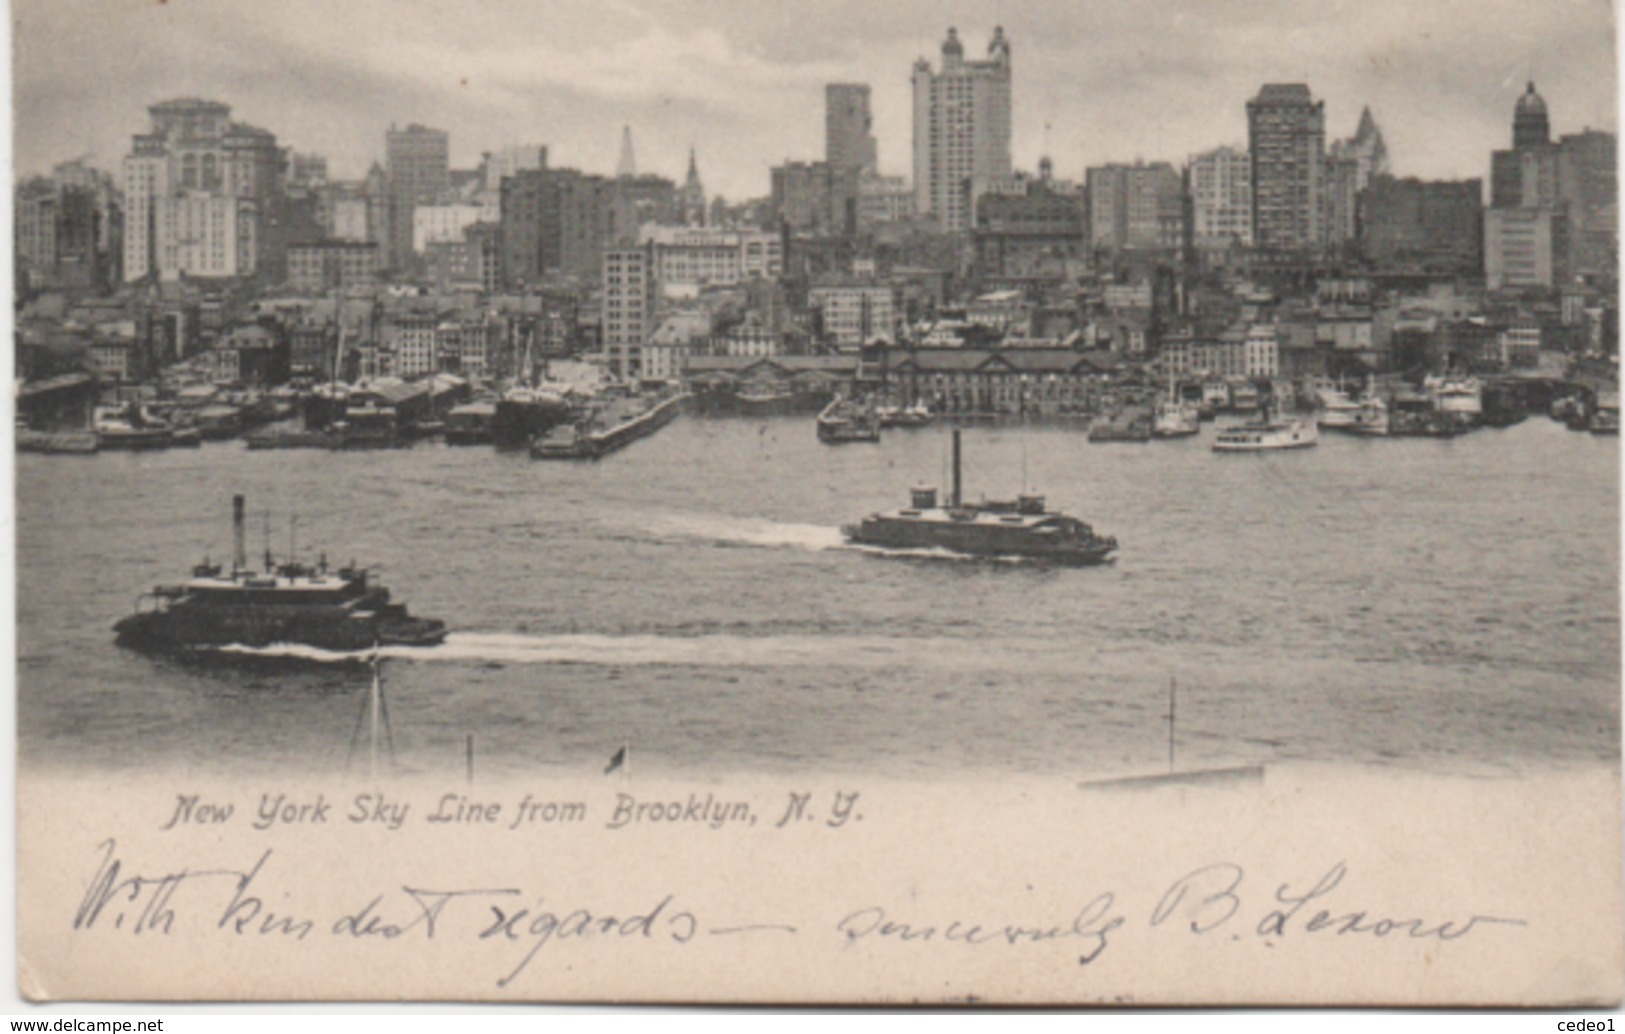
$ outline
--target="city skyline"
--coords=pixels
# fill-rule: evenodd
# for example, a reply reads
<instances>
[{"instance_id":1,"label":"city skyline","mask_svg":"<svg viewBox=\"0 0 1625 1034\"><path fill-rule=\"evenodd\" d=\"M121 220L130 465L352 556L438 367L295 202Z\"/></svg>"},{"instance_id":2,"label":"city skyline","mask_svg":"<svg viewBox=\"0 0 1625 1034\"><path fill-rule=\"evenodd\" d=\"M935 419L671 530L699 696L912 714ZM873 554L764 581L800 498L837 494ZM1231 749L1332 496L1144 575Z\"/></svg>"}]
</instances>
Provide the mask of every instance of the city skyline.
<instances>
[{"instance_id":1,"label":"city skyline","mask_svg":"<svg viewBox=\"0 0 1625 1034\"><path fill-rule=\"evenodd\" d=\"M633 127L640 169L680 180L693 146L707 190L735 200L766 195L771 165L823 157L823 90L829 82L868 83L882 172L911 176L910 69L920 56L935 61L948 27L956 27L973 57L1001 24L1014 52L1014 165L1029 170L1048 152L1062 178L1082 180L1085 166L1139 159L1183 163L1191 154L1246 140L1246 102L1264 82L1305 82L1326 107L1327 140L1350 136L1367 104L1383 128L1397 175L1487 179L1490 150L1508 146L1509 113L1531 77L1551 106L1554 132L1616 128L1617 112L1612 6L1583 0L1534 7L1495 0L1411 8L1391 0L1365 5L1357 17L1330 1L1305 15L1299 4L1160 5L1157 11L1079 11L1058 3L1016 10L988 0L938 5L912 1L877 10L843 2L821 4L815 12L646 0L538 11L494 3L451 17L429 5L370 2L347 5L342 20L303 2L266 10L231 1L199 10L176 3L134 6L101 0L68 13L32 0L19 0L14 13L14 166L21 177L82 155L114 170L153 102L196 95L232 104L236 118L271 129L285 148L326 155L336 177L357 178L384 155L384 130L416 121L449 131L453 165L471 168L482 153L522 141L546 143L552 165L608 174L615 169L622 124Z\"/></svg>"}]
</instances>

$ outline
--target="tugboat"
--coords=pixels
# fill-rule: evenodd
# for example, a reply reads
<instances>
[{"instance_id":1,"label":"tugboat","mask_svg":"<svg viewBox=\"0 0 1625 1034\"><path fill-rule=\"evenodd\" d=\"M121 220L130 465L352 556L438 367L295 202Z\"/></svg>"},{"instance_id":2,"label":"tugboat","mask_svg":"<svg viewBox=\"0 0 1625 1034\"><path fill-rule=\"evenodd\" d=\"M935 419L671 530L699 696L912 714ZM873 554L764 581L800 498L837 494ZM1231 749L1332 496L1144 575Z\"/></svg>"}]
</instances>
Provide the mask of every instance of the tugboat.
<instances>
[{"instance_id":1,"label":"tugboat","mask_svg":"<svg viewBox=\"0 0 1625 1034\"><path fill-rule=\"evenodd\" d=\"M263 647L279 644L297 644L337 652L355 652L379 646L430 646L442 642L448 631L439 619L412 617L403 604L390 602L389 589L370 581L366 570L352 565L330 572L324 558L314 567L291 560L277 566L267 549L263 572L248 570L244 550L244 496L233 498L234 556L230 571L206 561L193 569L191 578L177 586L160 586L138 598L137 612L114 625L118 645L145 652L185 656L229 646Z\"/></svg>"},{"instance_id":2,"label":"tugboat","mask_svg":"<svg viewBox=\"0 0 1625 1034\"><path fill-rule=\"evenodd\" d=\"M910 508L869 515L859 523L842 527L843 536L853 544L890 549L938 549L971 556L1028 558L1070 565L1090 565L1106 562L1117 547L1116 538L1099 536L1086 522L1046 509L1043 497L1024 493L1013 501L965 503L961 496L960 431L953 430L953 488L947 504L939 507L936 488L913 488Z\"/></svg>"}]
</instances>

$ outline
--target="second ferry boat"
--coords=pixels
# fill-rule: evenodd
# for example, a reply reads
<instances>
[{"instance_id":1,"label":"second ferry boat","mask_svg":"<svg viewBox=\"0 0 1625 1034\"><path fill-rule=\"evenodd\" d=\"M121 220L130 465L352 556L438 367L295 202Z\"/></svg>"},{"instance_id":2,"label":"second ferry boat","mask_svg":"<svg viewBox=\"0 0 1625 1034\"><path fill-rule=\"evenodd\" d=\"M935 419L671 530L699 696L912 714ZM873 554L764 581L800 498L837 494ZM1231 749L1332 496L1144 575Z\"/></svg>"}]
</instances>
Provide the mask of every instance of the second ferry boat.
<instances>
[{"instance_id":1,"label":"second ferry boat","mask_svg":"<svg viewBox=\"0 0 1625 1034\"><path fill-rule=\"evenodd\" d=\"M1106 562L1117 548L1116 538L1097 535L1091 526L1079 519L1046 509L1043 497L1024 493L1013 501L986 501L968 504L962 500L960 464L960 431L953 430L953 489L946 505L938 505L936 488L914 488L910 507L868 516L859 523L841 528L846 539L854 544L887 549L936 549L973 556L1025 558L1072 565L1088 565Z\"/></svg>"}]
</instances>

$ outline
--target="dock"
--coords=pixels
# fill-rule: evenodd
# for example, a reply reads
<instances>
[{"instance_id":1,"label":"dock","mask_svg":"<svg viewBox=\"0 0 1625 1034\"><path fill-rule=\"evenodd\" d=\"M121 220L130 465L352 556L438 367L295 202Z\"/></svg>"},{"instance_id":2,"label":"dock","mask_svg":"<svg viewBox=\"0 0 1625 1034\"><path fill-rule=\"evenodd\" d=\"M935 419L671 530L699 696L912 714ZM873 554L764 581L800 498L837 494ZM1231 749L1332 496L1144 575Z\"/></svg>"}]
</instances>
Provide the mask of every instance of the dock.
<instances>
[{"instance_id":1,"label":"dock","mask_svg":"<svg viewBox=\"0 0 1625 1034\"><path fill-rule=\"evenodd\" d=\"M675 418L688 395L684 393L668 397L650 406L647 399L634 397L614 400L595 410L584 421L559 427L532 442L530 452L534 459L598 459L655 432Z\"/></svg>"}]
</instances>

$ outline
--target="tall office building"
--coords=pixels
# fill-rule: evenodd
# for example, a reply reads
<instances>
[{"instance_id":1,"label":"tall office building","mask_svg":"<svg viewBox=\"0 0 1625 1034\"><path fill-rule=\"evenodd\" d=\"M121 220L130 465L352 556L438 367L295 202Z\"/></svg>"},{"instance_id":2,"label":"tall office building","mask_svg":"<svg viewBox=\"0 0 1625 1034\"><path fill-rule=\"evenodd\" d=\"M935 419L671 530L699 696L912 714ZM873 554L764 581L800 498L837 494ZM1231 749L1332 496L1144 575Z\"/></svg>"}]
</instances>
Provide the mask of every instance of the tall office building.
<instances>
[{"instance_id":1,"label":"tall office building","mask_svg":"<svg viewBox=\"0 0 1625 1034\"><path fill-rule=\"evenodd\" d=\"M1305 84L1268 84L1247 104L1252 172L1254 244L1267 248L1300 249L1320 247L1325 241L1326 208L1324 102L1314 100Z\"/></svg>"},{"instance_id":2,"label":"tall office building","mask_svg":"<svg viewBox=\"0 0 1625 1034\"><path fill-rule=\"evenodd\" d=\"M643 348L654 327L657 292L653 245L632 247L621 246L604 250L602 262L602 351L611 368L623 379L631 380L641 376Z\"/></svg>"},{"instance_id":3,"label":"tall office building","mask_svg":"<svg viewBox=\"0 0 1625 1034\"><path fill-rule=\"evenodd\" d=\"M1548 106L1531 81L1514 106L1512 148L1491 153L1491 209L1486 215L1486 271L1492 286L1553 286L1573 275L1603 275L1613 272L1617 247L1617 200L1616 137L1611 133L1588 130L1552 141ZM1513 213L1513 209L1534 209L1547 214ZM1529 253L1542 257L1540 261L1528 260Z\"/></svg>"},{"instance_id":4,"label":"tall office building","mask_svg":"<svg viewBox=\"0 0 1625 1034\"><path fill-rule=\"evenodd\" d=\"M392 125L386 133L386 167L390 185L393 223L390 236L390 261L397 264L405 261L412 254L414 217L417 205L437 202L450 186L449 161L449 135L444 131L430 128L414 123L401 130Z\"/></svg>"},{"instance_id":5,"label":"tall office building","mask_svg":"<svg viewBox=\"0 0 1625 1034\"><path fill-rule=\"evenodd\" d=\"M845 84L834 83L826 85L826 162L833 168L857 168L872 174L878 172L877 157L877 143L871 132L870 87L866 84Z\"/></svg>"},{"instance_id":6,"label":"tall office building","mask_svg":"<svg viewBox=\"0 0 1625 1034\"><path fill-rule=\"evenodd\" d=\"M281 236L283 155L272 133L230 120L230 106L208 100L178 99L149 107L151 131L133 137L132 151L123 161L122 178L126 201L126 228L124 238L124 279L131 282L150 275L234 278L259 274L276 279L284 262L286 242Z\"/></svg>"},{"instance_id":7,"label":"tall office building","mask_svg":"<svg viewBox=\"0 0 1625 1034\"><path fill-rule=\"evenodd\" d=\"M1250 245L1252 241L1252 186L1250 157L1246 150L1233 147L1220 148L1190 157L1187 171L1187 187L1191 202L1192 235L1194 246L1203 250L1226 248L1233 245Z\"/></svg>"},{"instance_id":8,"label":"tall office building","mask_svg":"<svg viewBox=\"0 0 1625 1034\"><path fill-rule=\"evenodd\" d=\"M983 61L967 61L956 30L951 28L941 50L942 69L935 71L924 57L915 63L913 74L913 161L917 213L934 216L946 231L961 231L971 228L976 183L1010 179L1012 172L1011 145L1012 120L1011 53L1001 28L996 28Z\"/></svg>"},{"instance_id":9,"label":"tall office building","mask_svg":"<svg viewBox=\"0 0 1625 1034\"><path fill-rule=\"evenodd\" d=\"M1091 248L1098 251L1178 249L1183 239L1183 186L1180 175L1167 162L1119 164L1091 168L1086 171Z\"/></svg>"},{"instance_id":10,"label":"tall office building","mask_svg":"<svg viewBox=\"0 0 1625 1034\"><path fill-rule=\"evenodd\" d=\"M1353 241L1358 233L1358 198L1376 175L1388 174L1389 168L1387 150L1381 133L1369 109L1364 108L1355 136L1333 143L1327 156L1326 229L1329 243L1338 244Z\"/></svg>"},{"instance_id":11,"label":"tall office building","mask_svg":"<svg viewBox=\"0 0 1625 1034\"><path fill-rule=\"evenodd\" d=\"M537 285L547 276L558 275L595 279L601 272L605 245L612 240L617 186L611 181L570 169L521 170L503 180L500 204L502 270L510 285Z\"/></svg>"}]
</instances>

